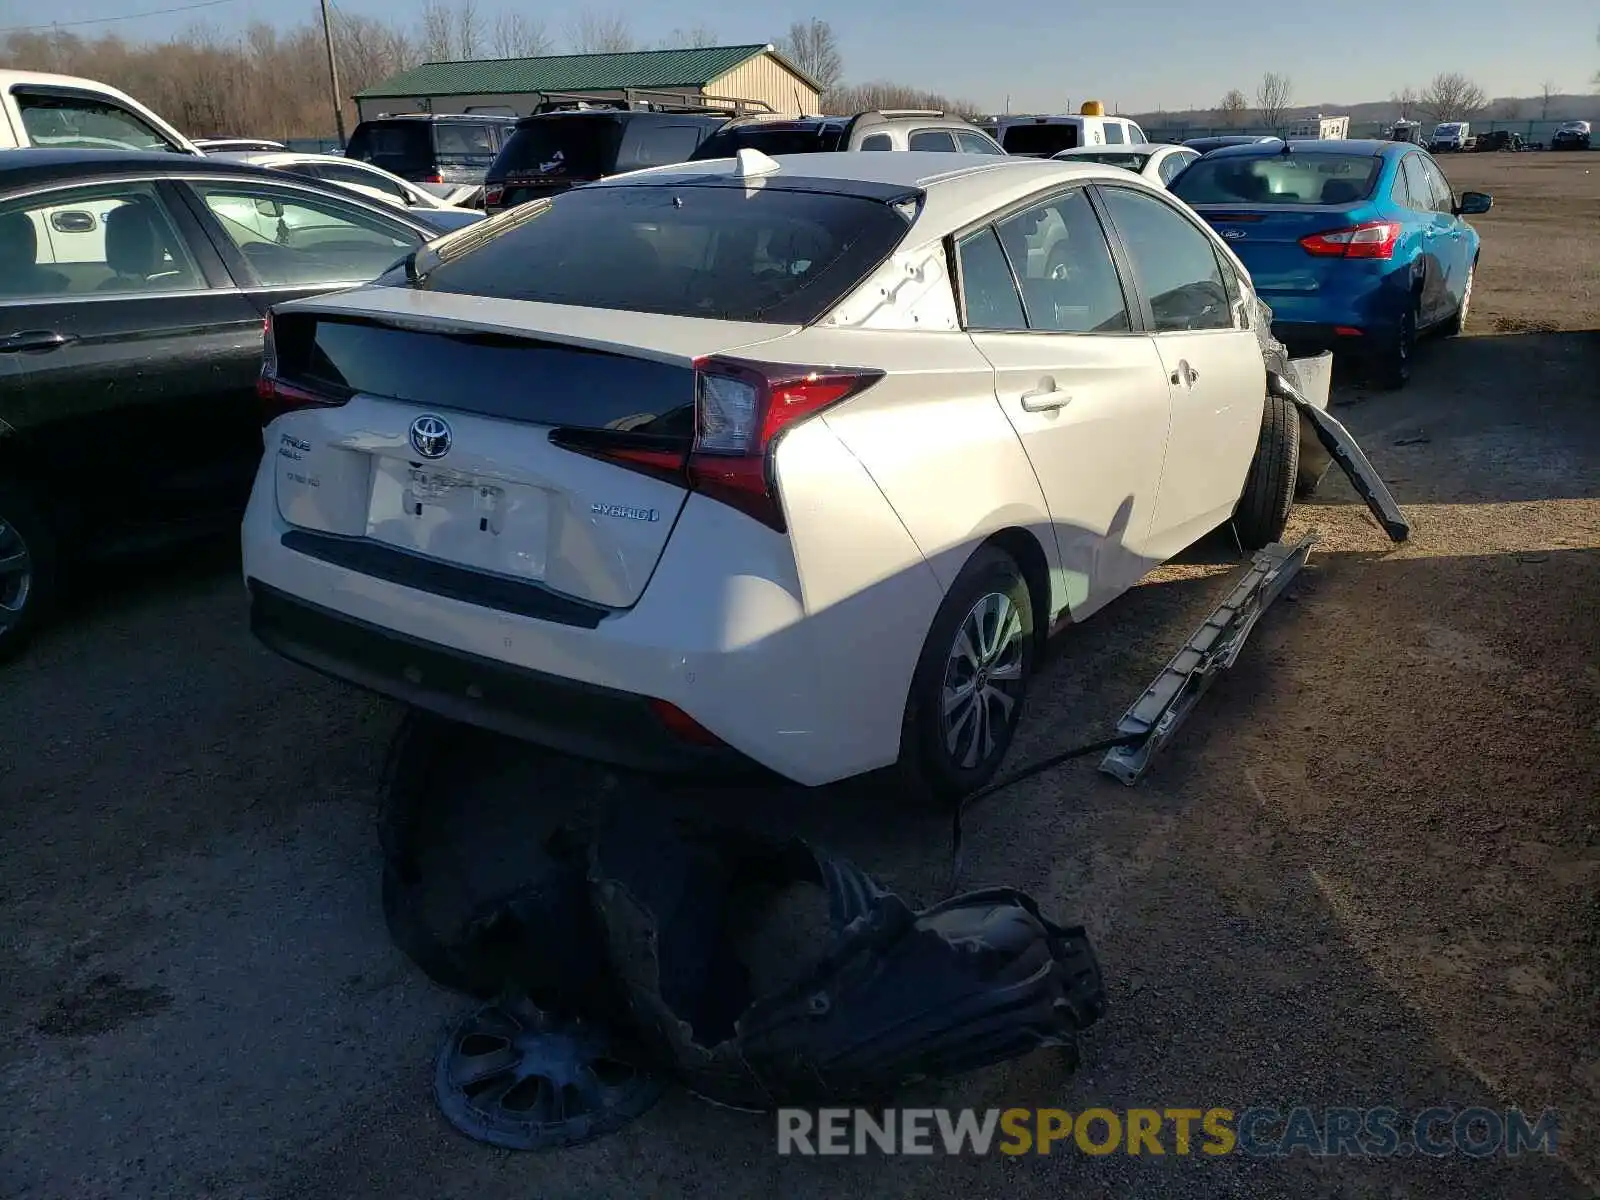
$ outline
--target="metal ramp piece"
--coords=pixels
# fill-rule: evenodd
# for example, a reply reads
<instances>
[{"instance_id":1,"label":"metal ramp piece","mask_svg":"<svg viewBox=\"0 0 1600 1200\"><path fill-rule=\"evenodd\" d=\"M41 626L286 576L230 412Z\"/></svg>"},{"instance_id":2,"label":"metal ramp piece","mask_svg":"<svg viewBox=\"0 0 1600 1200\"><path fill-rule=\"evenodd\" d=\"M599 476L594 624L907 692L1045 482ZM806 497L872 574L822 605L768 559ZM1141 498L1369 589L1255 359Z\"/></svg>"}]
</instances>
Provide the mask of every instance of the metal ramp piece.
<instances>
[{"instance_id":1,"label":"metal ramp piece","mask_svg":"<svg viewBox=\"0 0 1600 1200\"><path fill-rule=\"evenodd\" d=\"M1306 563L1316 537L1310 535L1295 545L1276 543L1257 552L1249 568L1226 599L1218 605L1120 720L1117 735L1137 739L1130 744L1111 748L1099 768L1129 786L1136 785L1218 675L1233 665L1263 612L1277 599Z\"/></svg>"}]
</instances>

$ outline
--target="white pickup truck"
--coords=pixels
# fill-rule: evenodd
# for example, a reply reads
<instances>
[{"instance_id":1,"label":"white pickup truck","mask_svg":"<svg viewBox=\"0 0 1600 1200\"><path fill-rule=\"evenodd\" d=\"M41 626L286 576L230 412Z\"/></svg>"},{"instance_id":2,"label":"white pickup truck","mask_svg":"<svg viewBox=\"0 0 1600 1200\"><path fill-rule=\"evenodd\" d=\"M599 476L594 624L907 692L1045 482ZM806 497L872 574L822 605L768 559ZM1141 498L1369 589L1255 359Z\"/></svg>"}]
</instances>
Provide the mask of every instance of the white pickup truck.
<instances>
[{"instance_id":1,"label":"white pickup truck","mask_svg":"<svg viewBox=\"0 0 1600 1200\"><path fill-rule=\"evenodd\" d=\"M190 140L132 97L98 81L68 76L0 69L0 151L24 147L130 149L192 154L202 153Z\"/></svg>"}]
</instances>

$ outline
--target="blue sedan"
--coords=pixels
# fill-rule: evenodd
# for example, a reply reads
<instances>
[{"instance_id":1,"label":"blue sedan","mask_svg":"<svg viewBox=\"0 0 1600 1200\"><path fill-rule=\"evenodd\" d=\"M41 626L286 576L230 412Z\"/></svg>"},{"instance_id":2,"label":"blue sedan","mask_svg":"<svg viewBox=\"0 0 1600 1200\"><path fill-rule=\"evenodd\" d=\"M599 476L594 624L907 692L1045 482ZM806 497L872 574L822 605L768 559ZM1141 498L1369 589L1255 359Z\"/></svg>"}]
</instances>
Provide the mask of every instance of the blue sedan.
<instances>
[{"instance_id":1,"label":"blue sedan","mask_svg":"<svg viewBox=\"0 0 1600 1200\"><path fill-rule=\"evenodd\" d=\"M1468 191L1457 198L1433 157L1415 145L1375 140L1308 140L1233 146L1215 150L1190 165L1173 182L1170 189L1213 225L1249 270L1257 292L1274 309L1274 334L1294 351L1328 349L1360 356L1384 386L1401 387L1409 380L1416 339L1427 330L1459 333L1467 315L1480 245L1479 234L1461 218L1490 211L1490 195Z\"/></svg>"}]
</instances>

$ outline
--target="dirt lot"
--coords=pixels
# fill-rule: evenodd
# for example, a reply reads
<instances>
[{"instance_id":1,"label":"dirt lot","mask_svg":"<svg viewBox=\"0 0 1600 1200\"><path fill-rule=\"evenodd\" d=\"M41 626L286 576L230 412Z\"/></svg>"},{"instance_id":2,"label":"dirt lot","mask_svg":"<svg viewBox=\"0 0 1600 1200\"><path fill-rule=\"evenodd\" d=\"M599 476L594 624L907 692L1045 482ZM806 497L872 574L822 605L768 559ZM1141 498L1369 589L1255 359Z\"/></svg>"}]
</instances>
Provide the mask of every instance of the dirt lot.
<instances>
[{"instance_id":1,"label":"dirt lot","mask_svg":"<svg viewBox=\"0 0 1600 1200\"><path fill-rule=\"evenodd\" d=\"M1417 523L1415 540L1395 550L1339 478L1296 514L1294 531L1321 535L1311 569L1143 786L1126 790L1077 763L1000 795L972 818L966 883L1004 881L1032 890L1055 916L1088 922L1107 972L1112 1007L1074 1077L1044 1057L940 1086L936 1103L979 1106L1518 1106L1562 1110L1560 1159L1089 1158L1072 1152L1018 1160L778 1159L769 1122L672 1096L624 1134L557 1157L508 1156L454 1136L435 1113L428 1089L432 1054L463 1001L432 987L388 944L378 906L372 796L394 710L277 661L249 642L236 561L226 548L154 565L87 599L0 682L0 1195L44 1198L687 1195L1490 1197L1591 1196L1600 1177L1600 402L1600 155L1447 159L1456 184L1493 189L1472 337L1424 347L1413 388L1397 396L1341 387L1335 401ZM1227 587L1238 566L1205 545L1066 638L1038 689L1016 759L1100 735ZM803 824L895 885L928 900L943 879L945 826L884 805L822 793L807 798Z\"/></svg>"}]
</instances>

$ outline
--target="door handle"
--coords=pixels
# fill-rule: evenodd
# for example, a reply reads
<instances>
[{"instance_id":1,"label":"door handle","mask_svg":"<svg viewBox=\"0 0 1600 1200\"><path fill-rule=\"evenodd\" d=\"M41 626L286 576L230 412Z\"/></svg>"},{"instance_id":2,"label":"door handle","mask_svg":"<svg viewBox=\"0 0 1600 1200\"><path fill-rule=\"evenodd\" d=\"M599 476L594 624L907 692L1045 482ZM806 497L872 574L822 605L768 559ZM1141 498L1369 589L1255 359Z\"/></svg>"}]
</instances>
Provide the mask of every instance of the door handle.
<instances>
[{"instance_id":1,"label":"door handle","mask_svg":"<svg viewBox=\"0 0 1600 1200\"><path fill-rule=\"evenodd\" d=\"M76 336L63 334L54 331L34 330L19 332L0 338L0 353L42 352L54 350L79 340Z\"/></svg>"},{"instance_id":2,"label":"door handle","mask_svg":"<svg viewBox=\"0 0 1600 1200\"><path fill-rule=\"evenodd\" d=\"M1199 378L1199 372L1186 361L1180 361L1178 366L1169 377L1169 382L1174 386L1192 386Z\"/></svg>"},{"instance_id":3,"label":"door handle","mask_svg":"<svg viewBox=\"0 0 1600 1200\"><path fill-rule=\"evenodd\" d=\"M1072 396L1068 393L1057 389L1053 379L1047 378L1041 381L1038 389L1022 393L1021 400L1022 409L1029 412L1037 412L1058 410L1071 402Z\"/></svg>"}]
</instances>

